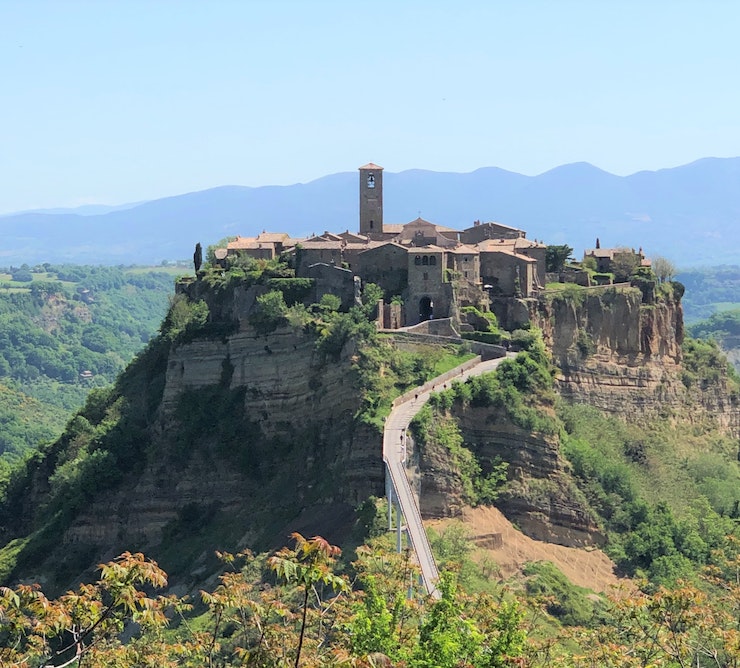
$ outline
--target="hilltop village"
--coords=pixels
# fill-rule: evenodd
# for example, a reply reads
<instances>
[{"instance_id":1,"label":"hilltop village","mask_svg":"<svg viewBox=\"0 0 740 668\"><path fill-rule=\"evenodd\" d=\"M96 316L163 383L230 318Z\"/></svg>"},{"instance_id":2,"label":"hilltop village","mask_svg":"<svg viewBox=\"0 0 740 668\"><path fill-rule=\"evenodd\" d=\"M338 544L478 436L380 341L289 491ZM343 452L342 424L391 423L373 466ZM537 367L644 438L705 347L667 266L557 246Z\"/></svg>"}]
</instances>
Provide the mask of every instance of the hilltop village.
<instances>
[{"instance_id":1,"label":"hilltop village","mask_svg":"<svg viewBox=\"0 0 740 668\"><path fill-rule=\"evenodd\" d=\"M553 277L546 275L547 245L526 238L526 232L497 222L476 222L461 231L419 218L405 224L385 223L383 211L383 168L371 162L359 168L359 231L329 232L303 239L292 238L286 233L264 231L256 237L237 237L215 252L216 261L226 266L231 256L241 256L270 260L289 253L298 277L314 279L321 292L330 292L341 297L344 305L349 305L356 299L363 283L375 283L382 289L387 299L398 296L396 303L387 305L379 314L380 327L397 328L433 319L457 317L459 307L474 306L486 312L496 302L537 297ZM585 253L597 259L599 271L607 271L610 260L625 249L601 249L597 247ZM636 265L649 265L641 250L635 254ZM579 281L578 273L567 278L557 277L553 279Z\"/></svg>"}]
</instances>

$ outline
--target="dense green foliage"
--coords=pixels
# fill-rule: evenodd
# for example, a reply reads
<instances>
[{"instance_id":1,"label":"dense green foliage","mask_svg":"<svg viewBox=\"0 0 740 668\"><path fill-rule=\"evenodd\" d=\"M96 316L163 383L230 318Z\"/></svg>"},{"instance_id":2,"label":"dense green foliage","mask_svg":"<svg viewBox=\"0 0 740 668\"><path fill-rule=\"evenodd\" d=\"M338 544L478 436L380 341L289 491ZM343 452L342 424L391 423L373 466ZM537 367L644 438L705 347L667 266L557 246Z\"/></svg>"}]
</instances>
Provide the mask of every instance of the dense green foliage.
<instances>
[{"instance_id":1,"label":"dense green foliage","mask_svg":"<svg viewBox=\"0 0 740 668\"><path fill-rule=\"evenodd\" d=\"M48 556L71 519L102 492L115 487L127 476L136 475L144 465L146 449L152 437L150 433L164 386L164 370L168 347L165 341L158 338L152 340L119 377L114 386L93 389L88 395L84 406L69 422L61 437L52 443L44 444L0 479L0 537L6 540L9 535L25 535L20 544L0 549L0 580L5 578L16 568L40 563ZM85 556L67 548L62 559L56 563L56 576L62 580L70 575L65 568L78 569ZM26 498L33 480L42 480L47 491L39 497L40 506L26 509Z\"/></svg>"},{"instance_id":2,"label":"dense green foliage","mask_svg":"<svg viewBox=\"0 0 740 668\"><path fill-rule=\"evenodd\" d=\"M551 434L556 433L558 428L550 410L555 400L552 375L548 354L538 333L522 330L515 340L513 336L511 342L524 349L514 358L504 360L494 373L485 374L468 379L465 383L453 383L451 389L436 396L431 404L448 411L456 401L474 406L498 408L505 412L514 424L528 430Z\"/></svg>"},{"instance_id":3,"label":"dense green foliage","mask_svg":"<svg viewBox=\"0 0 740 668\"><path fill-rule=\"evenodd\" d=\"M682 381L689 388L697 386L701 389L705 389L711 384L716 384L722 381L726 382L730 401L737 402L740 398L740 379L732 366L728 364L727 359L714 340L705 340L686 338L682 344L683 360Z\"/></svg>"},{"instance_id":4,"label":"dense green foliage","mask_svg":"<svg viewBox=\"0 0 740 668\"><path fill-rule=\"evenodd\" d=\"M427 405L418 412L411 424L411 429L424 457L434 450L441 451L451 470L459 480L463 499L470 505L493 504L498 497L506 480L508 464L497 457L493 461L480 459L473 444L466 443L454 415L462 406L487 407L499 410L515 424L527 430L549 434L557 434L558 424L552 412L552 407L555 397L549 359L538 332L531 332L529 350L522 351L515 358L503 360L494 372L470 378L463 383L452 382L450 388L433 395Z\"/></svg>"},{"instance_id":5,"label":"dense green foliage","mask_svg":"<svg viewBox=\"0 0 740 668\"><path fill-rule=\"evenodd\" d=\"M167 295L172 292L173 274L165 270L49 264L25 269L33 280L20 284L11 280L18 275L0 274L0 380L6 400L2 402L0 454L16 456L59 434L69 413L80 406L90 388L112 383L125 366L155 333L166 310Z\"/></svg>"},{"instance_id":6,"label":"dense green foliage","mask_svg":"<svg viewBox=\"0 0 740 668\"><path fill-rule=\"evenodd\" d=\"M604 604L603 600L594 597L590 591L572 584L551 562L531 562L524 567L523 574L527 577L525 581L525 588L528 595L542 600L546 610L562 624L568 626L595 626L605 621L603 612Z\"/></svg>"},{"instance_id":7,"label":"dense green foliage","mask_svg":"<svg viewBox=\"0 0 740 668\"><path fill-rule=\"evenodd\" d=\"M694 433L659 422L651 428L631 426L613 418L607 418L593 408L575 405L558 408L566 432L562 435L562 450L571 463L579 486L600 518L608 537L607 551L621 568L630 575L644 575L653 582L668 583L677 579L695 577L700 566L713 563L715 551L727 548L726 536L735 532L734 518L740 517L740 469L736 460L736 446L731 439L703 438L704 426L698 425Z\"/></svg>"},{"instance_id":8,"label":"dense green foliage","mask_svg":"<svg viewBox=\"0 0 740 668\"><path fill-rule=\"evenodd\" d=\"M692 337L704 339L711 338L720 340L729 336L740 337L740 308L713 313L707 320L694 323L686 328Z\"/></svg>"},{"instance_id":9,"label":"dense green foliage","mask_svg":"<svg viewBox=\"0 0 740 668\"><path fill-rule=\"evenodd\" d=\"M373 345L363 345L358 351L354 367L358 385L362 394L362 408L357 418L382 432L384 418L389 413L393 399L409 389L422 384L434 376L441 374L473 357L464 347L451 345L445 346L419 346L415 352L403 351L394 346L386 337L376 336L373 340Z\"/></svg>"},{"instance_id":10,"label":"dense green foliage","mask_svg":"<svg viewBox=\"0 0 740 668\"><path fill-rule=\"evenodd\" d=\"M125 553L112 562L101 566L99 580L55 600L28 586L0 591L0 611L7 622L0 631L0 661L4 665L54 665L81 660L91 668L142 666L250 666L266 668L309 666L372 668L395 665L411 668L456 668L462 664L474 668L499 668L521 665L527 635L519 602L511 595L468 595L458 590L455 575L447 572L440 583L441 600L406 596L410 580L416 579L416 568L402 555L387 554L385 546L363 547L351 567L353 580L336 568L340 550L319 536L308 539L294 533L295 548L284 548L270 555L220 554L225 569L214 588L199 593L196 600L153 594L168 583L164 571L141 554ZM120 630L132 620L137 630L124 643Z\"/></svg>"},{"instance_id":11,"label":"dense green foliage","mask_svg":"<svg viewBox=\"0 0 740 668\"><path fill-rule=\"evenodd\" d=\"M562 270L566 262L571 256L574 249L567 245L548 245L546 249L546 254L545 259L547 272L557 272Z\"/></svg>"}]
</instances>

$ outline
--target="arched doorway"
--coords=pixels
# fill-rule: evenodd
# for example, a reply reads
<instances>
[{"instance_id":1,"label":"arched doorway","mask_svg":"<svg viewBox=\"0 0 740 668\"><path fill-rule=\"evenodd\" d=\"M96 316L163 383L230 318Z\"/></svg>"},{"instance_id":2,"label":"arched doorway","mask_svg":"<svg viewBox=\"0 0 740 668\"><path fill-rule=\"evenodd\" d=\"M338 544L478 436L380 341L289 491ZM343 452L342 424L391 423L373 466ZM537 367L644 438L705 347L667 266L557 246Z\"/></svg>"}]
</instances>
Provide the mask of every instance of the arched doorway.
<instances>
[{"instance_id":1,"label":"arched doorway","mask_svg":"<svg viewBox=\"0 0 740 668\"><path fill-rule=\"evenodd\" d=\"M430 297L422 297L419 302L419 318L421 322L432 319L433 317L433 303Z\"/></svg>"}]
</instances>

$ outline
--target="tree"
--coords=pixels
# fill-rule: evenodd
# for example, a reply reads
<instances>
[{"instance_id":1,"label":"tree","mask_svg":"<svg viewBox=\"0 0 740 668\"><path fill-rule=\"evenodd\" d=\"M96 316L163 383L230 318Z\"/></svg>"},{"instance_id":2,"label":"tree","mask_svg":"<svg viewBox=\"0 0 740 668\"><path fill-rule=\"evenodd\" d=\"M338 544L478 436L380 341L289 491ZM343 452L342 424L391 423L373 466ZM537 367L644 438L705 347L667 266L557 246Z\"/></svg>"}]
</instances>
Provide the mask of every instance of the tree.
<instances>
[{"instance_id":1,"label":"tree","mask_svg":"<svg viewBox=\"0 0 740 668\"><path fill-rule=\"evenodd\" d=\"M546 253L545 257L546 263L546 272L558 272L562 270L566 262L571 256L574 249L567 245L548 245L546 248Z\"/></svg>"},{"instance_id":2,"label":"tree","mask_svg":"<svg viewBox=\"0 0 740 668\"><path fill-rule=\"evenodd\" d=\"M612 271L614 274L616 282L623 282L628 281L630 277L638 268L640 264L640 258L631 248L622 248L615 250L612 262Z\"/></svg>"},{"instance_id":3,"label":"tree","mask_svg":"<svg viewBox=\"0 0 740 668\"><path fill-rule=\"evenodd\" d=\"M671 261L664 257L660 256L655 256L652 261L652 267L653 271L661 283L673 280L677 273L676 267Z\"/></svg>"},{"instance_id":4,"label":"tree","mask_svg":"<svg viewBox=\"0 0 740 668\"><path fill-rule=\"evenodd\" d=\"M118 638L125 622L135 621L143 628L166 625L167 621L164 612L169 600L163 597L151 598L142 590L149 587L160 588L167 584L166 575L153 561L146 560L143 555L126 552L112 562L100 566L101 576L97 583L80 586L76 592L69 591L57 600L49 600L36 585L20 585L14 589L0 587L0 618L2 622L2 642L0 646L0 665L24 666L29 665L54 666L81 665L84 657L99 650L119 644Z\"/></svg>"},{"instance_id":5,"label":"tree","mask_svg":"<svg viewBox=\"0 0 740 668\"><path fill-rule=\"evenodd\" d=\"M298 668L305 636L310 593L320 584L327 586L338 595L349 590L349 583L341 576L334 574L332 565L341 552L339 548L331 545L324 539L318 536L308 539L296 532L291 535L297 545L294 549L284 548L268 560L269 567L277 574L280 579L289 584L296 583L302 590L301 622L294 666ZM322 602L317 593L319 604Z\"/></svg>"},{"instance_id":6,"label":"tree","mask_svg":"<svg viewBox=\"0 0 740 668\"><path fill-rule=\"evenodd\" d=\"M286 316L288 309L281 291L274 290L257 297L257 307L253 313L249 316L249 322L254 326L258 333L263 334L270 333L286 321Z\"/></svg>"},{"instance_id":7,"label":"tree","mask_svg":"<svg viewBox=\"0 0 740 668\"><path fill-rule=\"evenodd\" d=\"M229 242L233 241L238 237L234 236L228 236L223 238L214 244L208 246L206 250L206 262L210 265L215 265L216 261L215 255L215 251L220 248L226 248Z\"/></svg>"},{"instance_id":8,"label":"tree","mask_svg":"<svg viewBox=\"0 0 740 668\"><path fill-rule=\"evenodd\" d=\"M363 310L369 318L370 318L377 314L377 305L379 300L383 299L384 296L382 288L376 284L368 282L363 286L362 297Z\"/></svg>"},{"instance_id":9,"label":"tree","mask_svg":"<svg viewBox=\"0 0 740 668\"><path fill-rule=\"evenodd\" d=\"M194 255L193 256L194 266L196 274L200 270L202 263L203 258L202 247L199 241L195 247Z\"/></svg>"}]
</instances>

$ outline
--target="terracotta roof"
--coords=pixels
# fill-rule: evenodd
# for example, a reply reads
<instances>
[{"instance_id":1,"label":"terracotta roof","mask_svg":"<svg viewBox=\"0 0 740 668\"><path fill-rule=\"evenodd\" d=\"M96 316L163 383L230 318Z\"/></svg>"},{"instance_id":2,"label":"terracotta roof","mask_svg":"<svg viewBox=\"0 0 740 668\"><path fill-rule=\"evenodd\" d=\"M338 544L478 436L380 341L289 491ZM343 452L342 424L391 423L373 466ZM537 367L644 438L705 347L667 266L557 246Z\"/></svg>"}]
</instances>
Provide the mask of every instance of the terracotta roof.
<instances>
[{"instance_id":1,"label":"terracotta roof","mask_svg":"<svg viewBox=\"0 0 740 668\"><path fill-rule=\"evenodd\" d=\"M514 231L525 232L522 229L507 225L494 221L488 221L480 224L482 226L489 225L493 225Z\"/></svg>"},{"instance_id":2,"label":"terracotta roof","mask_svg":"<svg viewBox=\"0 0 740 668\"><path fill-rule=\"evenodd\" d=\"M546 245L538 242L521 237L520 237L513 240L516 248L546 248Z\"/></svg>"},{"instance_id":3,"label":"terracotta roof","mask_svg":"<svg viewBox=\"0 0 740 668\"><path fill-rule=\"evenodd\" d=\"M338 236L348 241L357 242L362 242L370 240L368 236L357 233L350 232L348 230L341 233Z\"/></svg>"},{"instance_id":4,"label":"terracotta roof","mask_svg":"<svg viewBox=\"0 0 740 668\"><path fill-rule=\"evenodd\" d=\"M463 254L479 254L479 249L473 246L469 245L462 244L454 248L446 249L448 253Z\"/></svg>"},{"instance_id":5,"label":"terracotta roof","mask_svg":"<svg viewBox=\"0 0 740 668\"><path fill-rule=\"evenodd\" d=\"M389 224L383 223L383 232L390 234L400 234L403 230L405 224Z\"/></svg>"},{"instance_id":6,"label":"terracotta roof","mask_svg":"<svg viewBox=\"0 0 740 668\"><path fill-rule=\"evenodd\" d=\"M358 168L360 170L375 170L382 171L383 167L380 166L371 162L367 164Z\"/></svg>"},{"instance_id":7,"label":"terracotta roof","mask_svg":"<svg viewBox=\"0 0 740 668\"><path fill-rule=\"evenodd\" d=\"M237 236L237 238L227 243L227 248L230 249L251 248L251 244L255 243L257 239L250 237L245 237Z\"/></svg>"},{"instance_id":8,"label":"terracotta roof","mask_svg":"<svg viewBox=\"0 0 740 668\"><path fill-rule=\"evenodd\" d=\"M435 224L420 217L416 217L418 218L406 224L404 227L409 225L420 224L431 225L429 226L437 227Z\"/></svg>"},{"instance_id":9,"label":"terracotta roof","mask_svg":"<svg viewBox=\"0 0 740 668\"><path fill-rule=\"evenodd\" d=\"M369 240L362 242L346 242L344 246L345 250L356 250L361 249L365 250L383 245L390 242L386 242L374 240Z\"/></svg>"},{"instance_id":10,"label":"terracotta roof","mask_svg":"<svg viewBox=\"0 0 740 668\"><path fill-rule=\"evenodd\" d=\"M343 246L343 242L339 241L327 240L320 237L315 237L307 240L302 245L306 250L317 249L334 249L341 250Z\"/></svg>"},{"instance_id":11,"label":"terracotta roof","mask_svg":"<svg viewBox=\"0 0 740 668\"><path fill-rule=\"evenodd\" d=\"M394 241L388 241L384 242L371 242L362 253L373 251L388 247L392 247L401 250L405 252L407 248Z\"/></svg>"},{"instance_id":12,"label":"terracotta roof","mask_svg":"<svg viewBox=\"0 0 740 668\"><path fill-rule=\"evenodd\" d=\"M286 240L290 238L287 233L269 233L263 232L256 237L257 241L268 243L281 243Z\"/></svg>"},{"instance_id":13,"label":"terracotta roof","mask_svg":"<svg viewBox=\"0 0 740 668\"><path fill-rule=\"evenodd\" d=\"M326 240L338 241L342 241L343 237L327 231L326 231L321 235L319 235L319 238L322 238Z\"/></svg>"},{"instance_id":14,"label":"terracotta roof","mask_svg":"<svg viewBox=\"0 0 740 668\"><path fill-rule=\"evenodd\" d=\"M476 246L480 251L499 250L507 249L513 251L515 247L515 239L486 239L477 243Z\"/></svg>"},{"instance_id":15,"label":"terracotta roof","mask_svg":"<svg viewBox=\"0 0 740 668\"><path fill-rule=\"evenodd\" d=\"M504 248L486 250L482 252L489 254L503 254L509 256L514 257L519 260L526 263L536 263L537 260L528 256L517 253L510 249L504 247Z\"/></svg>"}]
</instances>

